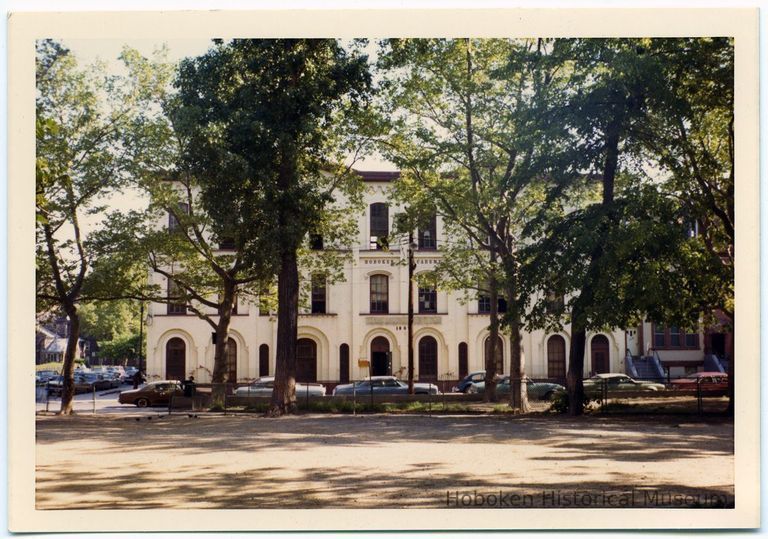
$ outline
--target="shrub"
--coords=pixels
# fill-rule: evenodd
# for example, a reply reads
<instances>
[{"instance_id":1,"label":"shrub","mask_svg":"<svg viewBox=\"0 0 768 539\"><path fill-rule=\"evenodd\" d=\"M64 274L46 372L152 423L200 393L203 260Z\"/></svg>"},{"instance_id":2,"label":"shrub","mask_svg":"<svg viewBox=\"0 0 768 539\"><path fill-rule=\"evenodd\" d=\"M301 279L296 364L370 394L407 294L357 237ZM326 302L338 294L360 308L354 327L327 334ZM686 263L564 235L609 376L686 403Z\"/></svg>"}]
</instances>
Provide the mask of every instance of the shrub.
<instances>
[{"instance_id":1,"label":"shrub","mask_svg":"<svg viewBox=\"0 0 768 539\"><path fill-rule=\"evenodd\" d=\"M569 401L567 392L561 391L554 395L550 405L549 411L556 413L567 413L569 410ZM585 394L583 404L583 411L586 411L593 403L597 404L596 399Z\"/></svg>"}]
</instances>

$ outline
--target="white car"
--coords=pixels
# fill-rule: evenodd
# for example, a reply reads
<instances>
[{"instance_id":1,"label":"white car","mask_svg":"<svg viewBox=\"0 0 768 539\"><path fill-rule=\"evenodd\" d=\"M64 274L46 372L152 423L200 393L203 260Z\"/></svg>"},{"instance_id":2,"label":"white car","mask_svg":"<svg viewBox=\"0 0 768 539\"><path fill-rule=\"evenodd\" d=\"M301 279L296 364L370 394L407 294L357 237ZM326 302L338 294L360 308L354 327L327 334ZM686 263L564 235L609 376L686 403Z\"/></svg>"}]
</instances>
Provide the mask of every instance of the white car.
<instances>
[{"instance_id":1,"label":"white car","mask_svg":"<svg viewBox=\"0 0 768 539\"><path fill-rule=\"evenodd\" d=\"M267 376L255 380L251 385L238 387L235 391L235 396L258 396L260 397L271 396L274 388L274 376ZM322 384L316 383L303 383L297 382L295 385L295 390L297 397L304 397L308 395L311 397L324 396L326 393L326 388Z\"/></svg>"}]
</instances>

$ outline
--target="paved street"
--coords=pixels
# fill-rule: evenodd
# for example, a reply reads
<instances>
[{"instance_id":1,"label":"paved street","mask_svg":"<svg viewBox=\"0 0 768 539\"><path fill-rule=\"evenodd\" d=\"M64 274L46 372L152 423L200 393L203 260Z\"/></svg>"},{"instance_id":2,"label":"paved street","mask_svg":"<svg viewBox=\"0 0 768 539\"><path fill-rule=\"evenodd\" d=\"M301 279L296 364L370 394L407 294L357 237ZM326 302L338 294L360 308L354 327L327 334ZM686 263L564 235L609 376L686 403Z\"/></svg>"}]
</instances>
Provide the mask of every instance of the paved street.
<instances>
[{"instance_id":1,"label":"paved street","mask_svg":"<svg viewBox=\"0 0 768 539\"><path fill-rule=\"evenodd\" d=\"M623 503L638 507L675 506L718 506L734 504L733 425L729 420L670 417L595 417L571 418L538 414L523 416L483 416L305 415L271 420L254 415L228 416L179 413L172 416L134 409L129 416L84 414L72 417L37 416L36 499L37 509L244 508L388 507L393 508L439 508L451 503L478 504L477 494L509 494L523 507L612 506Z\"/></svg>"},{"instance_id":2,"label":"paved street","mask_svg":"<svg viewBox=\"0 0 768 539\"><path fill-rule=\"evenodd\" d=\"M76 412L82 414L86 413L111 414L118 413L122 414L136 412L137 410L135 406L118 404L117 398L120 391L132 389L132 385L123 385L118 388L100 391L94 393L83 393L75 395L75 400L74 408ZM46 404L44 394L42 393L37 397L36 410L40 412L47 410L51 412L56 412L60 410L60 398L56 396L50 396L46 408Z\"/></svg>"}]
</instances>

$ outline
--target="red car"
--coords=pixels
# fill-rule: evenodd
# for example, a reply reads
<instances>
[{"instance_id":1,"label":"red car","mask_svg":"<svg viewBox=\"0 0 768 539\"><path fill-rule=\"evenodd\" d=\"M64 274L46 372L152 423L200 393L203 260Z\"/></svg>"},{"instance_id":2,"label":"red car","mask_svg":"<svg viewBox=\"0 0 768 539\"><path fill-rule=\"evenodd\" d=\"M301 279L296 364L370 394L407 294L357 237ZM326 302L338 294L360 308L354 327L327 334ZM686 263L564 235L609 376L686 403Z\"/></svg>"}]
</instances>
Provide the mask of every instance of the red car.
<instances>
[{"instance_id":1,"label":"red car","mask_svg":"<svg viewBox=\"0 0 768 539\"><path fill-rule=\"evenodd\" d=\"M698 372L689 375L683 378L672 380L670 385L674 389L680 389L695 390L700 383L701 390L727 390L728 386L728 374L719 372Z\"/></svg>"}]
</instances>

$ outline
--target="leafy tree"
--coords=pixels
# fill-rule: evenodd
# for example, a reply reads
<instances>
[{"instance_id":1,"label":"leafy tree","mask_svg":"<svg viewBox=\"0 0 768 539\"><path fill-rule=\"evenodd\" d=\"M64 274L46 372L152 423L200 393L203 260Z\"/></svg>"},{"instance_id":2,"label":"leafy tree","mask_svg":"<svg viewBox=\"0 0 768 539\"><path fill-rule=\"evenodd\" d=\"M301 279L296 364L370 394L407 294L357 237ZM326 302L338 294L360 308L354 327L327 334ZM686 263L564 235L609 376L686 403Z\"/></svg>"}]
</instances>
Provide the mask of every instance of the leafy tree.
<instances>
[{"instance_id":1,"label":"leafy tree","mask_svg":"<svg viewBox=\"0 0 768 539\"><path fill-rule=\"evenodd\" d=\"M140 310L137 302L129 300L118 300L114 301L83 303L78 310L81 320L81 330L83 334L90 336L100 341L109 341L138 334Z\"/></svg>"},{"instance_id":2,"label":"leafy tree","mask_svg":"<svg viewBox=\"0 0 768 539\"><path fill-rule=\"evenodd\" d=\"M403 199L430 198L458 243L444 250L443 274L454 278L454 288L478 287L478 281L488 282L492 352L486 361L486 385L488 398L493 398L498 351L496 345L500 322L497 300L501 289L508 305L502 322L512 341L511 374L513 381L511 405L523 411L527 408L520 340L526 300L522 293L520 248L525 241L526 229L548 206L544 204L547 184L562 185L579 170L560 155L567 151L569 134L557 120L559 102L567 92L567 74L549 41L487 39L437 40L414 39L385 41L380 63L387 73L384 85L388 97L385 115L393 119L391 135L384 143L384 153L401 168Z\"/></svg>"},{"instance_id":3,"label":"leafy tree","mask_svg":"<svg viewBox=\"0 0 768 539\"><path fill-rule=\"evenodd\" d=\"M696 327L702 312L722 288L722 273L712 266L712 259L703 253L700 242L686 237L684 222L690 219L690 211L652 183L643 170L648 165L648 155L644 150L654 131L654 114L660 103L666 101L665 74L659 65L669 61L659 54L650 54L655 42L648 40L568 40L563 44L574 61L574 81L578 90L569 100L568 107L571 113L566 120L579 137L574 143L590 161L594 176L586 174L587 183L594 183L595 200L544 225L544 240L530 247L532 277L539 278L538 301L531 315L535 326L548 318L558 324L560 316L567 312L571 325L571 345L568 375L569 409L573 414L581 414L583 397L582 378L587 331L627 326L646 316L656 320L674 321L685 327ZM561 311L546 313L545 293L551 290L571 297ZM667 53L679 47L680 40L662 40ZM679 292L671 298L667 292L674 284Z\"/></svg>"},{"instance_id":4,"label":"leafy tree","mask_svg":"<svg viewBox=\"0 0 768 539\"><path fill-rule=\"evenodd\" d=\"M357 183L350 167L342 164L347 148L342 133L350 129L350 113L362 103L371 83L365 55L344 49L335 39L302 40L237 39L225 44L220 41L205 55L182 62L177 83L179 102L191 128L186 134L189 138L184 153L184 165L199 183L203 208L210 217L214 235L241 227L258 240L247 246L243 263L254 267L266 261L275 264L278 283L278 328L275 384L270 413L275 415L295 411L296 348L299 298L299 252L309 233L315 233L327 220L327 211L336 193ZM242 221L233 227L233 220Z\"/></svg>"},{"instance_id":5,"label":"leafy tree","mask_svg":"<svg viewBox=\"0 0 768 539\"><path fill-rule=\"evenodd\" d=\"M104 196L117 192L126 185L132 165L131 145L126 140L128 134L135 134L136 121L147 108L157 87L164 82L160 79L143 77L142 67L133 51L125 50L121 56L129 73L124 77L107 75L99 64L81 70L69 50L50 39L37 42L36 86L36 213L37 297L39 310L60 309L66 314L70 325L62 372L64 379L60 414L70 414L72 410L74 361L80 330L79 304L89 295L120 295L118 275L107 290L97 290L97 284L107 282L106 278L95 278L94 266L99 254L92 244L82 219L100 211Z\"/></svg>"},{"instance_id":6,"label":"leafy tree","mask_svg":"<svg viewBox=\"0 0 768 539\"><path fill-rule=\"evenodd\" d=\"M734 166L735 135L734 130L734 44L731 38L691 38L681 39L653 40L647 44L648 52L657 58L661 84L655 93L648 125L638 138L668 177L665 187L671 195L677 197L686 212L689 222L697 224L698 238L708 257L707 270L721 277L720 293L707 308L718 309L728 317L732 329L735 323L734 296L734 247L735 243ZM734 351L729 349L729 411L733 412Z\"/></svg>"}]
</instances>

